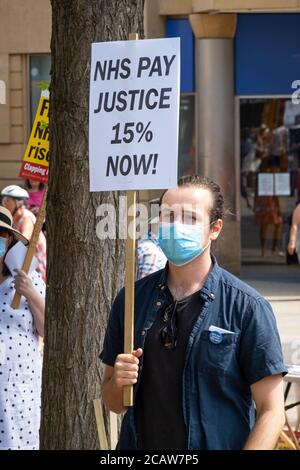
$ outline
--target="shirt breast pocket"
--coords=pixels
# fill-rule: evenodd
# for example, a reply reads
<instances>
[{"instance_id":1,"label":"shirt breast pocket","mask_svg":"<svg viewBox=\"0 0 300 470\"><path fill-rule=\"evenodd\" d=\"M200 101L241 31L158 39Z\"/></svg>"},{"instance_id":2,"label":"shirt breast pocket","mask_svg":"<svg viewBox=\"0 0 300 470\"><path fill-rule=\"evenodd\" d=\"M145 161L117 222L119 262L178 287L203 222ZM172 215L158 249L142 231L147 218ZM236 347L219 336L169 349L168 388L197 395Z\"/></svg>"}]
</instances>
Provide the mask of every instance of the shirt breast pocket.
<instances>
[{"instance_id":1,"label":"shirt breast pocket","mask_svg":"<svg viewBox=\"0 0 300 470\"><path fill-rule=\"evenodd\" d=\"M226 374L234 373L237 365L236 351L239 334L230 334L224 333L219 337L217 341L211 331L205 330L201 334L199 339L200 369L203 371L211 371L215 373Z\"/></svg>"}]
</instances>

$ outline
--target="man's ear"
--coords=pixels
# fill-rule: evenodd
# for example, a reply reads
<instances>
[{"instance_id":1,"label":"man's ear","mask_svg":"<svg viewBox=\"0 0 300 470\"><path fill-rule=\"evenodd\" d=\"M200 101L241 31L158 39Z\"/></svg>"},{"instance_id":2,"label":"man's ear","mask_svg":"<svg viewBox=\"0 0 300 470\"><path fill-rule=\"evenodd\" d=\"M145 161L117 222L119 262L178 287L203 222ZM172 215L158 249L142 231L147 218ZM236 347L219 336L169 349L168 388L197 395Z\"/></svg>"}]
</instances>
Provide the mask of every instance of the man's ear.
<instances>
[{"instance_id":1,"label":"man's ear","mask_svg":"<svg viewBox=\"0 0 300 470\"><path fill-rule=\"evenodd\" d=\"M215 241L218 237L219 236L221 231L223 227L223 223L222 219L217 219L213 224L211 229L210 238L213 241Z\"/></svg>"}]
</instances>

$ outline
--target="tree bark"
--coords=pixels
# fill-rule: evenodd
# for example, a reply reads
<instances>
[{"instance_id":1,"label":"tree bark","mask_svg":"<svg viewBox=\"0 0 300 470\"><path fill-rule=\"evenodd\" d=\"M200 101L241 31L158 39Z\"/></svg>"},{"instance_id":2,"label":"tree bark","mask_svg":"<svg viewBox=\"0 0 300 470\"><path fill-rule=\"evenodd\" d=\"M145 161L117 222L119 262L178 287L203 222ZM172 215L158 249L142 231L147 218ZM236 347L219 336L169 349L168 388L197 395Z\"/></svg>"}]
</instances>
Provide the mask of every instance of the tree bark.
<instances>
[{"instance_id":1,"label":"tree bark","mask_svg":"<svg viewBox=\"0 0 300 470\"><path fill-rule=\"evenodd\" d=\"M88 109L91 42L126 40L130 32L138 32L143 38L143 14L144 0L52 0L53 25L51 46L52 54L51 105L50 118L50 173L47 212L47 227L48 249L46 317L42 397L41 449L98 449L99 445L93 408L93 399L100 396L101 365L99 358L109 311L115 295L124 282L124 242L120 240L99 240L96 235L96 209L100 203L114 203L118 215L118 193L89 193L88 162Z\"/></svg>"}]
</instances>

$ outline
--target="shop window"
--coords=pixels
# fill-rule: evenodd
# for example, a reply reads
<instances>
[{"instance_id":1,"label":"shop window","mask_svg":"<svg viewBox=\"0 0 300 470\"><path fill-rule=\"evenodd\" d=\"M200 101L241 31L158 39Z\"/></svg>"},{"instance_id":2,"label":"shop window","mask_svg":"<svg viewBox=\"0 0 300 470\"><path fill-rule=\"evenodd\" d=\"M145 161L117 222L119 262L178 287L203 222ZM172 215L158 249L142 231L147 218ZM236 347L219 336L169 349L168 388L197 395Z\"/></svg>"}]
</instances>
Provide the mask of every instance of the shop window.
<instances>
[{"instance_id":1,"label":"shop window","mask_svg":"<svg viewBox=\"0 0 300 470\"><path fill-rule=\"evenodd\" d=\"M180 107L179 130L179 141L178 164L178 177L196 173L196 163L195 165L196 155L195 130L195 94L181 94L180 99Z\"/></svg>"},{"instance_id":2,"label":"shop window","mask_svg":"<svg viewBox=\"0 0 300 470\"><path fill-rule=\"evenodd\" d=\"M241 140L240 153L241 158L242 232L243 261L263 259L269 262L289 262L288 255L286 251L292 211L300 198L300 104L293 103L291 99L283 98L258 98L254 99L240 99L240 116Z\"/></svg>"},{"instance_id":3,"label":"shop window","mask_svg":"<svg viewBox=\"0 0 300 470\"><path fill-rule=\"evenodd\" d=\"M39 100L41 93L41 88L40 86L41 82L45 82L50 83L50 78L51 58L50 54L44 54L42 55L31 55L29 59L30 89L30 127L32 127L37 109Z\"/></svg>"}]
</instances>

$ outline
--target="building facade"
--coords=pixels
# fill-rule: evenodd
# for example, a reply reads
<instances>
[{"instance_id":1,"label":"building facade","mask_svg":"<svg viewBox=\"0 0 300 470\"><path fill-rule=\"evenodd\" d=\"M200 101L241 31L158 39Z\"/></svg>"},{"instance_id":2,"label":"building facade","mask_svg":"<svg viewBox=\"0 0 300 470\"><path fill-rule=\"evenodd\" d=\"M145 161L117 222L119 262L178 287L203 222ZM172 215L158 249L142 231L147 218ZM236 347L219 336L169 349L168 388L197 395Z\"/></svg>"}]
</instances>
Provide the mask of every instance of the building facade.
<instances>
[{"instance_id":1,"label":"building facade","mask_svg":"<svg viewBox=\"0 0 300 470\"><path fill-rule=\"evenodd\" d=\"M300 0L145 0L145 30L147 38L180 36L181 40L181 81L179 175L197 172L216 180L222 187L228 210L222 242L216 249L223 265L239 274L242 257L258 257L259 241L259 228L250 236L258 200L266 191L267 181L273 178L273 196L279 200L282 213L288 215L300 192L299 177L298 126L300 122L297 101L297 82L300 78ZM50 64L51 9L49 0L0 0L0 189L8 184L21 183L17 176L35 112L39 93L38 82L49 80ZM259 155L257 150L267 136L271 137L283 118L291 143L286 151L287 163L281 168L262 166L264 155ZM155 197L157 192L148 191L141 194L143 200ZM242 154L246 143L253 153ZM259 174L273 173L266 177ZM256 240L252 247L252 237ZM275 192L275 181L278 187Z\"/></svg>"},{"instance_id":2,"label":"building facade","mask_svg":"<svg viewBox=\"0 0 300 470\"><path fill-rule=\"evenodd\" d=\"M50 65L51 9L50 2L46 0L41 0L37 2L33 0L0 0L0 80L4 83L0 108L0 189L9 184L20 184L18 174L32 123L32 117L35 113L39 94L38 82L49 79Z\"/></svg>"}]
</instances>

